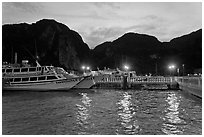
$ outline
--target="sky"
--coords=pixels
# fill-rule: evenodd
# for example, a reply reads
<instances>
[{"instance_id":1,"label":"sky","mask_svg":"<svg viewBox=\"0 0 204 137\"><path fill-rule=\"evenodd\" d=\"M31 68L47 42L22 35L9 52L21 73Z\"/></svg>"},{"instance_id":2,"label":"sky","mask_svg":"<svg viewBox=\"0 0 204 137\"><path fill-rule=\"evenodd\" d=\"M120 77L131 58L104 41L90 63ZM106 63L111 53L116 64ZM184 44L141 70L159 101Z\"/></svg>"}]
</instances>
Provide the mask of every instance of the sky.
<instances>
[{"instance_id":1,"label":"sky","mask_svg":"<svg viewBox=\"0 0 204 137\"><path fill-rule=\"evenodd\" d=\"M89 48L93 48L98 45L106 41L112 41L120 37L126 33L131 32L152 35L162 42L167 42L174 38L187 34L202 28L202 2L144 2L77 2L14 2L16 3L8 2L2 2L2 24L10 24L23 23L23 22L31 24L36 22L42 19L53 19L68 26L70 29L74 30L79 33L82 37L83 41L88 44Z\"/></svg>"}]
</instances>

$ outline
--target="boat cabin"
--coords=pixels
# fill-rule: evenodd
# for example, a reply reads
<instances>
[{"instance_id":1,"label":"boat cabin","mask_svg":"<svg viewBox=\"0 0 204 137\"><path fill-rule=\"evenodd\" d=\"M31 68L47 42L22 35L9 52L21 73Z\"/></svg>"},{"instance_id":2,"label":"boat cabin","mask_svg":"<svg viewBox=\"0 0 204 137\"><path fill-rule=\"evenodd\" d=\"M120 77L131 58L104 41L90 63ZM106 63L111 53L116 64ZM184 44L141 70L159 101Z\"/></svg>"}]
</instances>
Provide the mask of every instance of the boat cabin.
<instances>
[{"instance_id":1,"label":"boat cabin","mask_svg":"<svg viewBox=\"0 0 204 137\"><path fill-rule=\"evenodd\" d=\"M21 74L36 73L41 73L48 72L53 70L53 66L43 66L41 67L18 67L20 68L15 67L9 68L11 67L3 68L2 69L2 74Z\"/></svg>"},{"instance_id":2,"label":"boat cabin","mask_svg":"<svg viewBox=\"0 0 204 137\"><path fill-rule=\"evenodd\" d=\"M64 79L65 78L61 75L44 75L42 76L38 76L24 77L17 77L7 78L8 82L11 83L20 83L18 82L22 83L27 82L25 83L30 82L43 82L56 80L60 79Z\"/></svg>"}]
</instances>

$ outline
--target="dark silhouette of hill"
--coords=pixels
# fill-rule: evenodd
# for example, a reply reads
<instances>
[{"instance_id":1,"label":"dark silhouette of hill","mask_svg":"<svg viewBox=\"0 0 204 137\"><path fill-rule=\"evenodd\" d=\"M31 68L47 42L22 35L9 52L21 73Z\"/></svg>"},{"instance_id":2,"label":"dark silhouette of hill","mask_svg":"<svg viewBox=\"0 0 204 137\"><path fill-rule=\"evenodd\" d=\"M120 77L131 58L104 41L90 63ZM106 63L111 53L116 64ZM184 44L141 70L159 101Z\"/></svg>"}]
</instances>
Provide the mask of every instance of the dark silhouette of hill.
<instances>
[{"instance_id":1,"label":"dark silhouette of hill","mask_svg":"<svg viewBox=\"0 0 204 137\"><path fill-rule=\"evenodd\" d=\"M31 63L35 63L34 57L38 56L38 59L41 65L49 65L51 64L57 66L62 66L68 69L79 69L81 62L85 62L89 58L89 54L90 50L87 44L83 42L81 36L76 32L70 29L65 25L57 22L54 20L50 20L44 19L32 24L25 24L27 23L8 25L3 25L2 30L2 51L3 61L13 62L14 54L16 51L18 54L18 58L19 64L22 59L28 59Z\"/></svg>"},{"instance_id":2,"label":"dark silhouette of hill","mask_svg":"<svg viewBox=\"0 0 204 137\"><path fill-rule=\"evenodd\" d=\"M202 29L198 30L198 31L173 39L169 42L161 42L155 37L142 34L132 33L128 33L111 42L105 42L97 46L93 50L93 54L95 61L95 65L99 67L106 66L112 68L117 67L122 68L125 63L131 64L132 70L136 70L140 74L150 73L154 74L157 72L160 74L168 74L168 69L167 67L169 63L175 63L180 70L181 73L182 69L182 64L185 64L186 73L189 72L189 73L194 71L194 69L202 67Z\"/></svg>"},{"instance_id":3,"label":"dark silhouette of hill","mask_svg":"<svg viewBox=\"0 0 204 137\"><path fill-rule=\"evenodd\" d=\"M202 29L183 36L173 39L169 42L161 42L155 37L144 34L132 33L127 33L111 42L105 42L95 47L94 49L90 50L87 44L83 42L81 36L76 32L72 30L65 25L54 20L44 19L32 24L21 23L23 24L3 25L2 28L2 61L14 62L14 52L18 53L18 63L25 58L34 64L36 56L41 65L49 65L60 66L69 69L80 70L82 64L90 64L94 70L97 66L101 69L105 67L108 68L123 68L123 64L127 63L131 65L131 70L135 70L139 74L155 73L162 74L168 74L169 72L167 65L172 62L176 63L182 74L182 64L185 64L185 73L191 73L196 69L202 67Z\"/></svg>"},{"instance_id":4,"label":"dark silhouette of hill","mask_svg":"<svg viewBox=\"0 0 204 137\"><path fill-rule=\"evenodd\" d=\"M121 37L117 39L112 42L107 42L103 43L95 48L94 47L93 53L96 61L95 60L97 66L101 68L101 67L106 66L112 68L118 67L121 68L124 63L128 63L132 65L133 66L138 66L134 68L131 68L137 70L137 67L147 67L148 64L151 63L147 58L156 51L161 44L155 37L151 36L133 33L128 33L126 34L125 34Z\"/></svg>"},{"instance_id":5,"label":"dark silhouette of hill","mask_svg":"<svg viewBox=\"0 0 204 137\"><path fill-rule=\"evenodd\" d=\"M176 54L181 61L181 63L185 64L187 68L192 71L193 69L197 68L201 68L202 66L202 31L200 28L200 30L193 32L187 35L182 36L177 38L172 39L168 44L168 49L165 49L172 52L172 56Z\"/></svg>"}]
</instances>

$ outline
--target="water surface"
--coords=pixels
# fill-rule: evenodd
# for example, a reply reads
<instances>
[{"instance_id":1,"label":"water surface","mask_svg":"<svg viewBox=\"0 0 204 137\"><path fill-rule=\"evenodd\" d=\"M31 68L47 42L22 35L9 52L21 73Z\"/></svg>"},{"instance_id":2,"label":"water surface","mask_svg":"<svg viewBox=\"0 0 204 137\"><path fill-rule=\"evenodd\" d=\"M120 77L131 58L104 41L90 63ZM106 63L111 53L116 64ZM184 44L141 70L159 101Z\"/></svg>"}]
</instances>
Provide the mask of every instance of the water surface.
<instances>
[{"instance_id":1,"label":"water surface","mask_svg":"<svg viewBox=\"0 0 204 137\"><path fill-rule=\"evenodd\" d=\"M116 135L118 134L127 135L131 134L146 135L181 134L186 135L198 135L202 134L202 103L201 99L194 97L194 96L182 93L183 91L166 90L162 91L157 90L153 91L141 90L112 90L95 89L91 90L70 90L66 92L3 92L2 101L2 130L3 134L28 135L62 135L66 134L73 135L87 134L102 135Z\"/></svg>"}]
</instances>

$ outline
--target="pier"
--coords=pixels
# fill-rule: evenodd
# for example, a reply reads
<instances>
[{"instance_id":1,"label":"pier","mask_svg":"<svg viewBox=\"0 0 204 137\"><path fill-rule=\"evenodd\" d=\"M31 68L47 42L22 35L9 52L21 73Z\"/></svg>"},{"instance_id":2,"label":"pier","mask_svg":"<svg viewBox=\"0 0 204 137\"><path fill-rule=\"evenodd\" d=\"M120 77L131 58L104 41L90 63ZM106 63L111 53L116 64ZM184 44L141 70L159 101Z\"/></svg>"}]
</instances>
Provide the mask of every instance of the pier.
<instances>
[{"instance_id":1,"label":"pier","mask_svg":"<svg viewBox=\"0 0 204 137\"><path fill-rule=\"evenodd\" d=\"M107 88L113 89L111 88L122 89L142 89L140 88L147 89L176 89L176 90L180 89L183 91L187 92L196 96L202 98L202 78L200 77L186 77L188 76L182 77L173 77L153 76L150 77L146 76L129 77L125 76L114 76L110 75L105 77L100 81L96 82L96 84L91 88L102 88L109 89Z\"/></svg>"},{"instance_id":2,"label":"pier","mask_svg":"<svg viewBox=\"0 0 204 137\"><path fill-rule=\"evenodd\" d=\"M110 76L112 75L105 77L100 81L99 80L93 88L111 88L128 89L135 89L139 88L154 89L176 89L178 88L178 84L175 79L176 78L171 77L155 76L147 77L149 76L139 76L135 77L119 76Z\"/></svg>"},{"instance_id":3,"label":"pier","mask_svg":"<svg viewBox=\"0 0 204 137\"><path fill-rule=\"evenodd\" d=\"M180 89L196 96L202 98L202 77L189 77L185 76L187 77L175 77L175 81L178 82L179 86Z\"/></svg>"}]
</instances>

